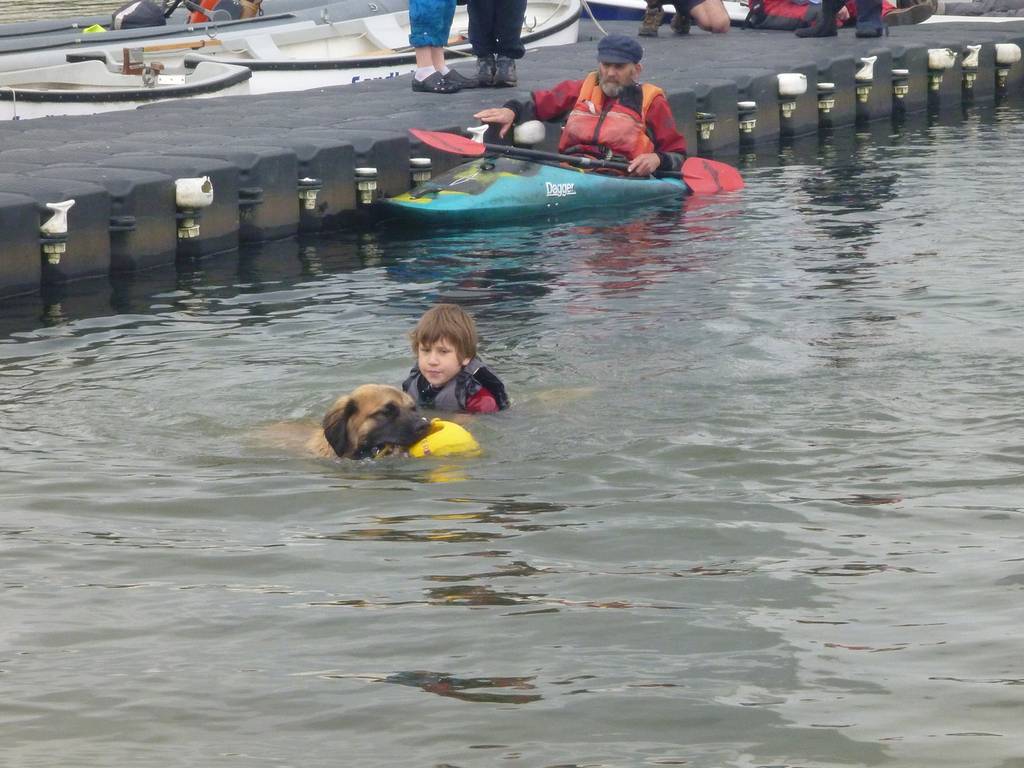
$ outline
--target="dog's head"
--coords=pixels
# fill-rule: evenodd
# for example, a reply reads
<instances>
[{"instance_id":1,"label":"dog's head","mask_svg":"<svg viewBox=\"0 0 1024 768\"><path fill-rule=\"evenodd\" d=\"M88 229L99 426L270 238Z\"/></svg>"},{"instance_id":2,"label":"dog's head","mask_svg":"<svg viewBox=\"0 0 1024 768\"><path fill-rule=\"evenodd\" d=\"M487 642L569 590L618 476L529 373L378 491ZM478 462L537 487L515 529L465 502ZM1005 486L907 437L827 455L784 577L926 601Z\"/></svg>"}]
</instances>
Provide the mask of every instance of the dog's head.
<instances>
[{"instance_id":1,"label":"dog's head","mask_svg":"<svg viewBox=\"0 0 1024 768\"><path fill-rule=\"evenodd\" d=\"M322 423L325 440L337 455L344 458L366 458L402 452L428 434L430 421L419 413L413 400L409 395L392 386L368 384L359 387L349 394L338 399L327 412Z\"/></svg>"}]
</instances>

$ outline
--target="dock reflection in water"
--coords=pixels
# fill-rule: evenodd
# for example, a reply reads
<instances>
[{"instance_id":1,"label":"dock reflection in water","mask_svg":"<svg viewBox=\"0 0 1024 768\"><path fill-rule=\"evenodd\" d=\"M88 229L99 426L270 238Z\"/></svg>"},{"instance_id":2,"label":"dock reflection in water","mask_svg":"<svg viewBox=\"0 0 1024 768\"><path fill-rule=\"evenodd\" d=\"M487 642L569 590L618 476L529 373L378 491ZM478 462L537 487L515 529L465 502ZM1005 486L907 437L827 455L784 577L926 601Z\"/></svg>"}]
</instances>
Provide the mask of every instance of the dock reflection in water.
<instances>
[{"instance_id":1,"label":"dock reflection in water","mask_svg":"<svg viewBox=\"0 0 1024 768\"><path fill-rule=\"evenodd\" d=\"M269 245L5 304L0 320L0 532L4 558L4 756L8 764L50 766L337 765L339 753L352 765L545 766L1011 766L1023 752L1019 663L1021 392L1024 387L1019 218L1014 197L1024 139L1021 111L1003 109L957 121L874 128L822 149L815 138L746 168L746 191L621 217L425 237L373 232ZM470 306L480 325L483 355L509 383L514 408L470 425L485 453L439 478L433 461L331 462L295 455L252 438L266 423L317 418L338 394L366 381L399 382L412 362L407 333L424 309L442 299Z\"/></svg>"}]
</instances>

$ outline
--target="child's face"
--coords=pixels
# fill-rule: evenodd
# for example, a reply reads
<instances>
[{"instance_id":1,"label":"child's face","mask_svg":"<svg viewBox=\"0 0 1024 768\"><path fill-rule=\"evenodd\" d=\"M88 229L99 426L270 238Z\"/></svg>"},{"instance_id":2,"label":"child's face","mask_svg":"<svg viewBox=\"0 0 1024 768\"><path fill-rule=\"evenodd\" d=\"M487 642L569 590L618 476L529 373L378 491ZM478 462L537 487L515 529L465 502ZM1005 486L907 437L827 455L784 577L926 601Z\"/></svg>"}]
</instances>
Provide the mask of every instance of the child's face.
<instances>
[{"instance_id":1,"label":"child's face","mask_svg":"<svg viewBox=\"0 0 1024 768\"><path fill-rule=\"evenodd\" d=\"M469 361L469 359L460 359L453 345L447 339L443 338L432 344L420 344L417 361L420 372L433 387L441 387L454 377Z\"/></svg>"}]
</instances>

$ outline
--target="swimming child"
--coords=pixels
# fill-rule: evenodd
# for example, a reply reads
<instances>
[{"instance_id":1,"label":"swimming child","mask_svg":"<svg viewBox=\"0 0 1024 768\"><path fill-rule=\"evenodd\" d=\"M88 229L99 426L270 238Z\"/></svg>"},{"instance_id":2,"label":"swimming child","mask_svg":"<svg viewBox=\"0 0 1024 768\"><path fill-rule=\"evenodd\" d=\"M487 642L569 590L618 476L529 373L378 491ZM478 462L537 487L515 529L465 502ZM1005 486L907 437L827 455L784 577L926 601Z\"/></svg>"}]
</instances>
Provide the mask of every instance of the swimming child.
<instances>
[{"instance_id":1,"label":"swimming child","mask_svg":"<svg viewBox=\"0 0 1024 768\"><path fill-rule=\"evenodd\" d=\"M474 319L457 305L441 303L424 313L410 335L413 351L417 357L417 363L401 386L420 406L433 407L440 410L473 413L492 413L509 407L509 401L504 384L477 356L478 338Z\"/></svg>"}]
</instances>

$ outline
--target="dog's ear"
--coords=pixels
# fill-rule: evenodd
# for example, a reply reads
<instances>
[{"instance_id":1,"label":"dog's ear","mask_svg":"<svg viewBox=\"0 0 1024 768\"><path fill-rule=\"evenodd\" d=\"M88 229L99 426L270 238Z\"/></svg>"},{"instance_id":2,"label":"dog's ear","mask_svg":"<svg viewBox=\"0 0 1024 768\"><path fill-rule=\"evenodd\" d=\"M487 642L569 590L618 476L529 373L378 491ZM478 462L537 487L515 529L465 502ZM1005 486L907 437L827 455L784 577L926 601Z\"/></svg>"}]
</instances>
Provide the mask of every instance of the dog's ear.
<instances>
[{"instance_id":1,"label":"dog's ear","mask_svg":"<svg viewBox=\"0 0 1024 768\"><path fill-rule=\"evenodd\" d=\"M348 423L351 416L355 414L358 408L356 401L352 398L345 398L329 410L322 422L325 439L339 457L344 457L349 450L355 446L349 446Z\"/></svg>"}]
</instances>

